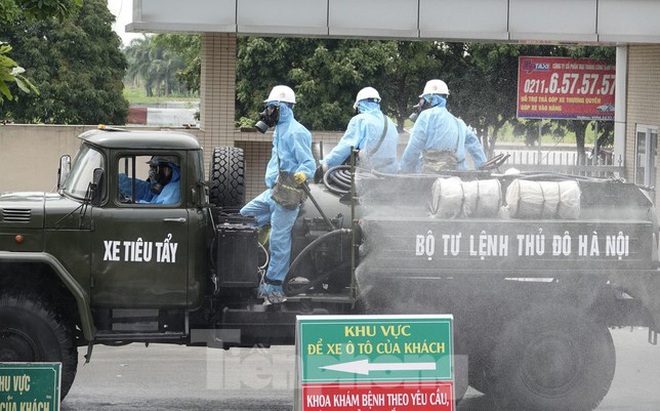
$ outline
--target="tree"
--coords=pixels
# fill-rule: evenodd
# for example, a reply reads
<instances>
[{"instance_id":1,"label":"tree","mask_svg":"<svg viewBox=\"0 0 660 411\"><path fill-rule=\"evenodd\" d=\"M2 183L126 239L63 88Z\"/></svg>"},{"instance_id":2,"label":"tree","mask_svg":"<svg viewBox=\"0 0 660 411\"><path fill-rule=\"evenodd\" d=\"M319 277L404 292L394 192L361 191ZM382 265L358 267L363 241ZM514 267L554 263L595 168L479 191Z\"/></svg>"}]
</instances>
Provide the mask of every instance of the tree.
<instances>
[{"instance_id":1,"label":"tree","mask_svg":"<svg viewBox=\"0 0 660 411\"><path fill-rule=\"evenodd\" d=\"M393 41L394 53L388 58L386 74L375 81L375 86L379 91L383 100L383 110L396 119L398 131L403 133L405 122L413 110L413 106L418 103L419 97L426 81L434 78L443 77L443 71L446 61L442 57L444 53L444 43L425 41L414 42L408 41Z\"/></svg>"},{"instance_id":2,"label":"tree","mask_svg":"<svg viewBox=\"0 0 660 411\"><path fill-rule=\"evenodd\" d=\"M566 48L567 56L574 58L588 58L607 61L609 63L614 64L616 59L616 52L614 47L597 47L575 46ZM585 150L586 130L590 127L596 126L593 122L584 120L560 120L559 125L574 132L576 136L576 146L579 164L586 164L586 154ZM612 140L614 132L613 122L604 122L602 127L599 127L600 135L596 137L599 147L603 147L607 142Z\"/></svg>"},{"instance_id":3,"label":"tree","mask_svg":"<svg viewBox=\"0 0 660 411\"><path fill-rule=\"evenodd\" d=\"M381 84L379 80L386 76L388 68L388 62L396 53L395 42L367 40L327 40L315 42L310 53L289 71L289 76L299 95L300 104L298 112L302 121L315 130L344 130L354 112L352 107L357 93L364 86L373 86L378 89Z\"/></svg>"},{"instance_id":4,"label":"tree","mask_svg":"<svg viewBox=\"0 0 660 411\"><path fill-rule=\"evenodd\" d=\"M40 96L26 95L15 101L7 102L2 108L4 115L11 116L16 122L31 123L87 124L105 123L125 124L128 112L128 103L122 95L124 73L126 69L126 59L119 50L120 38L112 31L111 24L114 19L104 0L87 0L81 8L62 21L52 18L41 20L22 20L0 28L0 38L7 38L15 47L17 60L21 61L30 74L36 87L40 90Z\"/></svg>"},{"instance_id":5,"label":"tree","mask_svg":"<svg viewBox=\"0 0 660 411\"><path fill-rule=\"evenodd\" d=\"M0 42L0 106L3 102L3 97L9 100L13 100L13 96L9 87L10 83L14 83L18 86L20 90L26 93L35 92L39 93L36 88L23 74L26 70L19 66L14 60L6 55L12 50L11 46L3 42Z\"/></svg>"},{"instance_id":6,"label":"tree","mask_svg":"<svg viewBox=\"0 0 660 411\"><path fill-rule=\"evenodd\" d=\"M303 39L249 37L239 39L237 62L237 118L254 119L263 106L263 99L274 84L286 84L292 86L297 94L298 105L295 116L307 126L316 130L344 130L353 113L352 107L357 91L366 86L373 86L378 90L383 100L383 110L397 119L399 131L403 131L404 123L418 100L418 96L427 80L438 77L451 77L461 64L463 43L454 43L358 40Z\"/></svg>"},{"instance_id":7,"label":"tree","mask_svg":"<svg viewBox=\"0 0 660 411\"><path fill-rule=\"evenodd\" d=\"M153 94L153 80L150 76L151 51L151 43L148 37L143 39L136 39L132 40L130 45L124 50L125 55L127 59L127 66L126 79L134 85L144 87L146 95L150 98Z\"/></svg>"},{"instance_id":8,"label":"tree","mask_svg":"<svg viewBox=\"0 0 660 411\"><path fill-rule=\"evenodd\" d=\"M471 44L467 44L466 57L467 65L455 88L455 95L451 98L456 101L457 113L469 124L483 134L489 134L488 131L492 129L490 142L487 138L482 139L486 155L491 155L500 130L505 124L515 119L516 113L517 68L520 51L520 46L504 44Z\"/></svg>"},{"instance_id":9,"label":"tree","mask_svg":"<svg viewBox=\"0 0 660 411\"><path fill-rule=\"evenodd\" d=\"M170 35L156 35L133 40L125 50L128 62L127 78L135 84L140 84L144 87L147 96L166 96L174 92L181 94L188 92L185 85L177 80L177 74L185 68L186 64L185 58L195 56L199 59L199 48L197 48L196 53L179 49L173 45L186 38L194 36Z\"/></svg>"},{"instance_id":10,"label":"tree","mask_svg":"<svg viewBox=\"0 0 660 411\"><path fill-rule=\"evenodd\" d=\"M175 73L175 79L190 92L195 93L199 92L201 81L201 36L197 35L183 35L159 34L153 37L155 44L168 50L178 56L180 60L180 64Z\"/></svg>"},{"instance_id":11,"label":"tree","mask_svg":"<svg viewBox=\"0 0 660 411\"><path fill-rule=\"evenodd\" d=\"M466 50L466 66L463 76L459 78L457 94L454 98L458 107L457 111L467 123L490 137L482 139L487 155L492 155L500 131L505 124L511 124L514 128L514 132L525 137L530 142L535 141L538 136L538 121L519 121L516 117L516 113L518 66L518 58L522 55L557 55L557 46L525 45L490 43L468 43ZM548 128L547 123L544 127Z\"/></svg>"},{"instance_id":12,"label":"tree","mask_svg":"<svg viewBox=\"0 0 660 411\"><path fill-rule=\"evenodd\" d=\"M9 26L22 19L34 21L52 18L57 18L61 20L67 17L82 5L82 0L0 0L0 27ZM12 50L11 45L3 42L0 35L0 105L4 99L13 100L12 83L25 93L37 90L23 74L26 70L6 55Z\"/></svg>"},{"instance_id":13,"label":"tree","mask_svg":"<svg viewBox=\"0 0 660 411\"><path fill-rule=\"evenodd\" d=\"M396 78L401 52L411 54L419 49L414 47L406 48L406 42L361 40L303 39L249 37L239 39L237 65L237 118L254 119L263 106L263 100L273 85L280 84L290 85L296 91L298 103L295 116L303 123L314 130L343 130L354 113L352 107L357 92L366 85L378 88L384 103L384 111L395 113L402 129L404 120L410 113L410 108L417 100L411 97L423 87L418 78L411 74L414 68ZM420 48L420 62L428 58L427 47ZM407 86L405 94L400 91L402 85Z\"/></svg>"},{"instance_id":14,"label":"tree","mask_svg":"<svg viewBox=\"0 0 660 411\"><path fill-rule=\"evenodd\" d=\"M278 84L286 84L293 88L297 95L298 107L302 106L300 98L303 97L299 91L297 85L289 76L290 70L301 66L303 60L313 52L319 40L291 38L240 37L238 41L237 49L236 106L236 118L256 119L257 115L263 108L263 101L272 87ZM296 117L302 121L297 108Z\"/></svg>"}]
</instances>

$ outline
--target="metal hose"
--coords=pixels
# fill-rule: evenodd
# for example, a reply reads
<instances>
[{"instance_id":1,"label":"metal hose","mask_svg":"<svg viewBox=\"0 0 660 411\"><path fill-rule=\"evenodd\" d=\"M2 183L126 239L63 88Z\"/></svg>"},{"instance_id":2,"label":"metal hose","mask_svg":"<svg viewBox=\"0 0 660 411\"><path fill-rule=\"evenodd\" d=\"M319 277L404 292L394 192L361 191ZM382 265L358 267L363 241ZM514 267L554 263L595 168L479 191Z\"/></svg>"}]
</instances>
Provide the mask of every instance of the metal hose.
<instances>
[{"instance_id":1,"label":"metal hose","mask_svg":"<svg viewBox=\"0 0 660 411\"><path fill-rule=\"evenodd\" d=\"M343 195L349 192L351 187L351 183L350 166L346 165L341 165L330 168L324 175L323 182L326 188L331 192L336 194Z\"/></svg>"}]
</instances>

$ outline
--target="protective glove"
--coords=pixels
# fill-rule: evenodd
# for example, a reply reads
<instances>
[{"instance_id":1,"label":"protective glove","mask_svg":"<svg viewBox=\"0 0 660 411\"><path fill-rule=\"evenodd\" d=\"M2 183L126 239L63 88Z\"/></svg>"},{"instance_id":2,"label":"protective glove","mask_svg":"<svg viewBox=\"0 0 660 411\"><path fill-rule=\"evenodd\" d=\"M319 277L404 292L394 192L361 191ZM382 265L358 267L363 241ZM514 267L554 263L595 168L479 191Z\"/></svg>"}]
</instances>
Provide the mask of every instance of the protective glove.
<instances>
[{"instance_id":1,"label":"protective glove","mask_svg":"<svg viewBox=\"0 0 660 411\"><path fill-rule=\"evenodd\" d=\"M304 183L307 179L307 177L305 173L301 171L300 172L296 172L294 175L294 178L295 180L299 185Z\"/></svg>"}]
</instances>

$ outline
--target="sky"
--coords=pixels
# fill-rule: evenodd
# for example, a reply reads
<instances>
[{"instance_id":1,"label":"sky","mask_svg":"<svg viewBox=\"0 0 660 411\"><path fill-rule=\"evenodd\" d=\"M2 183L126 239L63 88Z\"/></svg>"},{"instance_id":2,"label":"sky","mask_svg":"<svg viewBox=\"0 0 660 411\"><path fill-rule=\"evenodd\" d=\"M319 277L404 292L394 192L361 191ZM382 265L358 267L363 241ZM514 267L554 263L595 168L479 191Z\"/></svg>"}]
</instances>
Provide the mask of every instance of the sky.
<instances>
[{"instance_id":1,"label":"sky","mask_svg":"<svg viewBox=\"0 0 660 411\"><path fill-rule=\"evenodd\" d=\"M133 39L142 37L142 33L125 33L125 26L132 21L132 8L133 0L108 0L108 8L112 14L114 14L116 18L116 22L113 24L113 28L122 39L124 46L128 46Z\"/></svg>"}]
</instances>

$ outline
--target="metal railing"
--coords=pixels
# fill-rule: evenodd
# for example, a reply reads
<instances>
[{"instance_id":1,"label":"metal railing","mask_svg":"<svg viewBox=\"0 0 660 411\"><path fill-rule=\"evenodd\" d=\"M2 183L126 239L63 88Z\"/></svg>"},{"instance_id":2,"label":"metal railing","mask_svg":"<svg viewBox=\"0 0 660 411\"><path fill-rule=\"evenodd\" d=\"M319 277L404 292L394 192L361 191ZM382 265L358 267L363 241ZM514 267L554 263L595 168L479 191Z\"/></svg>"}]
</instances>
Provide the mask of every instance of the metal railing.
<instances>
[{"instance_id":1,"label":"metal railing","mask_svg":"<svg viewBox=\"0 0 660 411\"><path fill-rule=\"evenodd\" d=\"M599 156L585 159L586 164L579 164L579 157L575 150L552 150L496 149L494 154L510 154L508 161L500 169L504 171L509 168L515 168L521 171L543 171L594 177L624 177L625 173L624 167L620 165L616 165L613 157L610 153L604 152Z\"/></svg>"}]
</instances>

